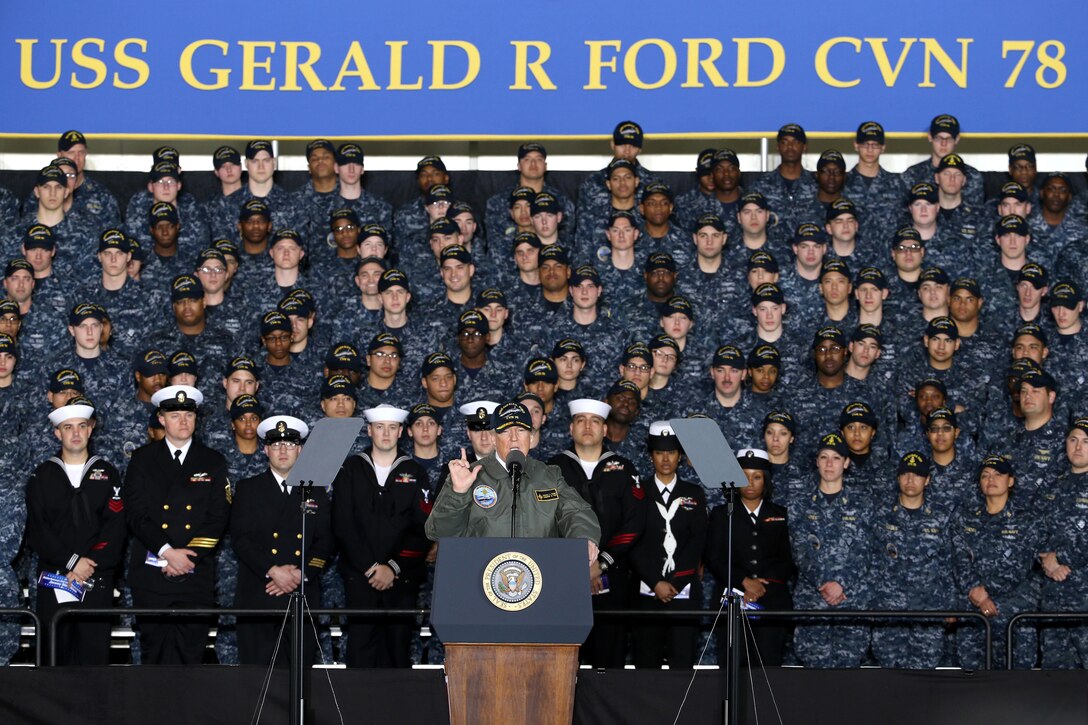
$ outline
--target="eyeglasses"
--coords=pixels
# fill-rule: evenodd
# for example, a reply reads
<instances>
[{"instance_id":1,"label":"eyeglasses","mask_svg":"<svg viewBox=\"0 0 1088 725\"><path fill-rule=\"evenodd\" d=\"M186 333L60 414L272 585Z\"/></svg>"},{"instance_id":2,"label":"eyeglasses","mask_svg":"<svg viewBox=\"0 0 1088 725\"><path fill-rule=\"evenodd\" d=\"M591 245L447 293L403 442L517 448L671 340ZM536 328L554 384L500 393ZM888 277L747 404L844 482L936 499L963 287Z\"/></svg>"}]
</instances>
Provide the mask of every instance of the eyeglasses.
<instances>
[{"instance_id":1,"label":"eyeglasses","mask_svg":"<svg viewBox=\"0 0 1088 725\"><path fill-rule=\"evenodd\" d=\"M169 178L162 178L152 183L158 186L169 188L178 185L179 181Z\"/></svg>"},{"instance_id":2,"label":"eyeglasses","mask_svg":"<svg viewBox=\"0 0 1088 725\"><path fill-rule=\"evenodd\" d=\"M818 354L827 354L841 352L845 349L841 346L836 344L824 347L819 347L814 351Z\"/></svg>"},{"instance_id":3,"label":"eyeglasses","mask_svg":"<svg viewBox=\"0 0 1088 725\"><path fill-rule=\"evenodd\" d=\"M664 361L676 361L678 357L674 354L665 352L661 350L654 350L653 353L654 356Z\"/></svg>"},{"instance_id":4,"label":"eyeglasses","mask_svg":"<svg viewBox=\"0 0 1088 725\"><path fill-rule=\"evenodd\" d=\"M628 370L635 372L635 371L645 373L651 371L651 366L647 364L641 364L627 363L623 366Z\"/></svg>"},{"instance_id":5,"label":"eyeglasses","mask_svg":"<svg viewBox=\"0 0 1088 725\"><path fill-rule=\"evenodd\" d=\"M358 229L358 226L353 224L346 224L346 225L335 227L333 230L334 233L340 233L348 231L352 231Z\"/></svg>"},{"instance_id":6,"label":"eyeglasses","mask_svg":"<svg viewBox=\"0 0 1088 725\"><path fill-rule=\"evenodd\" d=\"M221 275L226 274L227 269L223 268L218 268L206 266L201 266L203 267L199 267L197 271L208 275Z\"/></svg>"},{"instance_id":7,"label":"eyeglasses","mask_svg":"<svg viewBox=\"0 0 1088 725\"><path fill-rule=\"evenodd\" d=\"M472 329L467 329L459 332L459 337L480 337L484 334L478 330Z\"/></svg>"},{"instance_id":8,"label":"eyeglasses","mask_svg":"<svg viewBox=\"0 0 1088 725\"><path fill-rule=\"evenodd\" d=\"M284 334L269 334L264 337L265 341L274 343L291 342L291 334Z\"/></svg>"},{"instance_id":9,"label":"eyeglasses","mask_svg":"<svg viewBox=\"0 0 1088 725\"><path fill-rule=\"evenodd\" d=\"M20 322L21 318L15 315L6 315L0 318L0 322L13 323Z\"/></svg>"},{"instance_id":10,"label":"eyeglasses","mask_svg":"<svg viewBox=\"0 0 1088 725\"><path fill-rule=\"evenodd\" d=\"M65 172L64 174L66 178L71 179L73 179L77 177L76 173L69 172Z\"/></svg>"},{"instance_id":11,"label":"eyeglasses","mask_svg":"<svg viewBox=\"0 0 1088 725\"><path fill-rule=\"evenodd\" d=\"M894 247L894 250L900 252L918 252L923 249L922 245L915 244L909 245L899 244Z\"/></svg>"},{"instance_id":12,"label":"eyeglasses","mask_svg":"<svg viewBox=\"0 0 1088 725\"><path fill-rule=\"evenodd\" d=\"M378 350L371 353L376 357L384 359L389 359L394 360L400 358L400 353L395 351L390 352Z\"/></svg>"},{"instance_id":13,"label":"eyeglasses","mask_svg":"<svg viewBox=\"0 0 1088 725\"><path fill-rule=\"evenodd\" d=\"M279 449L292 450L299 447L300 443L293 441L280 440L267 444L271 449Z\"/></svg>"},{"instance_id":14,"label":"eyeglasses","mask_svg":"<svg viewBox=\"0 0 1088 725\"><path fill-rule=\"evenodd\" d=\"M928 430L934 433L950 433L954 431L954 428L950 425L946 425L942 426L931 426Z\"/></svg>"}]
</instances>

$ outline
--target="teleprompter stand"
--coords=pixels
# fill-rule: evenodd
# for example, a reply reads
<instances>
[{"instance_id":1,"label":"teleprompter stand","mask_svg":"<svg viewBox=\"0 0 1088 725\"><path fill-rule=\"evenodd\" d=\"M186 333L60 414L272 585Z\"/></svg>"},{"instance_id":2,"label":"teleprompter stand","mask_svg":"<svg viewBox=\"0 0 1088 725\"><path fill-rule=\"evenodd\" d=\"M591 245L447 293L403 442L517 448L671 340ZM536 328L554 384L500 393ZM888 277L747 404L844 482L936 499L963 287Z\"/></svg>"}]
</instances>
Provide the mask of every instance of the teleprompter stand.
<instances>
[{"instance_id":1,"label":"teleprompter stand","mask_svg":"<svg viewBox=\"0 0 1088 725\"><path fill-rule=\"evenodd\" d=\"M290 677L289 700L291 725L303 725L306 721L306 704L307 682L311 668L304 655L306 612L305 590L306 580L306 517L314 512L309 492L315 487L330 487L365 421L359 418L332 419L324 417L314 425L296 462L289 475L288 483L301 489L301 538L299 568L302 573L299 588L290 595L291 625Z\"/></svg>"},{"instance_id":2,"label":"teleprompter stand","mask_svg":"<svg viewBox=\"0 0 1088 725\"><path fill-rule=\"evenodd\" d=\"M728 527L727 580L724 585L727 608L725 683L724 722L728 725L739 725L740 687L740 654L745 635L743 626L740 597L733 592L732 581L733 555L733 517L737 489L748 485L747 478L716 422L706 418L670 419L670 424L679 439L685 454L704 486L725 488L727 496Z\"/></svg>"}]
</instances>

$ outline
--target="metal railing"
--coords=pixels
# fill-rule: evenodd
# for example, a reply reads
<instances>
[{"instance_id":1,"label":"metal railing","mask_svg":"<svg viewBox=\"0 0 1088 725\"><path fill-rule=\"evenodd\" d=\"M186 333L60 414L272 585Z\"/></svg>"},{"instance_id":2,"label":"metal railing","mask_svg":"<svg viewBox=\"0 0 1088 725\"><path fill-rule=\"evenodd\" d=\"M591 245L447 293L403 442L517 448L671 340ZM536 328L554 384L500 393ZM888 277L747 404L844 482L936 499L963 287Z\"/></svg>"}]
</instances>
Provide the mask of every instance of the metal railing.
<instances>
[{"instance_id":1,"label":"metal railing","mask_svg":"<svg viewBox=\"0 0 1088 725\"><path fill-rule=\"evenodd\" d=\"M74 607L62 608L55 612L48 624L48 631L50 635L49 662L50 666L56 666L56 633L59 622L63 619L76 616L119 616L123 615L142 616L203 617L234 616L256 617L264 619L282 618L290 615L285 602L284 609L229 608L215 607L187 608L157 608L111 607L90 608ZM350 616L376 618L412 618L429 615L430 609L371 609L349 608L308 608L307 613L316 616ZM36 638L39 654L36 663L40 665L40 638Z\"/></svg>"},{"instance_id":2,"label":"metal railing","mask_svg":"<svg viewBox=\"0 0 1088 725\"><path fill-rule=\"evenodd\" d=\"M35 666L41 666L42 648L42 638L40 634L43 630L41 618L37 613L30 609L26 608L0 608L0 616L10 616L17 615L29 618L31 620L34 631L34 662Z\"/></svg>"},{"instance_id":3,"label":"metal railing","mask_svg":"<svg viewBox=\"0 0 1088 725\"><path fill-rule=\"evenodd\" d=\"M1006 669L1010 670L1014 669L1014 661L1013 654L1015 630L1017 626L1026 621L1033 620L1042 621L1079 620L1088 621L1088 612L1023 612L1013 616L1006 627Z\"/></svg>"},{"instance_id":4,"label":"metal railing","mask_svg":"<svg viewBox=\"0 0 1088 725\"><path fill-rule=\"evenodd\" d=\"M984 632L984 662L987 670L992 668L992 626L990 620L978 612L913 610L909 611L869 610L790 610L780 611L759 610L744 613L754 619L779 619L802 620L814 619L841 620L879 619L888 620L945 620L950 618L974 621L981 624ZM65 608L57 611L49 623L50 643L49 664L56 665L56 627L63 618L71 616L142 615L189 617L227 616L258 616L264 618L282 617L287 614L285 605L284 610L229 608ZM430 609L384 609L314 608L307 611L314 616L388 618L414 618L429 615ZM696 619L716 616L720 611L716 609L651 611L631 610L595 610L594 616L629 619L662 618L681 618Z\"/></svg>"},{"instance_id":5,"label":"metal railing","mask_svg":"<svg viewBox=\"0 0 1088 725\"><path fill-rule=\"evenodd\" d=\"M812 619L842 619L851 620L872 619L895 620L938 620L942 622L949 618L972 620L981 624L984 632L984 665L987 670L992 669L992 625L989 619L980 613L947 610L777 610L749 610L742 613L753 620L766 619L807 620ZM699 618L718 615L720 610L714 609L703 610L647 611L613 610L594 610L594 616L633 618L662 617ZM722 609L720 613L724 616L726 610Z\"/></svg>"}]
</instances>

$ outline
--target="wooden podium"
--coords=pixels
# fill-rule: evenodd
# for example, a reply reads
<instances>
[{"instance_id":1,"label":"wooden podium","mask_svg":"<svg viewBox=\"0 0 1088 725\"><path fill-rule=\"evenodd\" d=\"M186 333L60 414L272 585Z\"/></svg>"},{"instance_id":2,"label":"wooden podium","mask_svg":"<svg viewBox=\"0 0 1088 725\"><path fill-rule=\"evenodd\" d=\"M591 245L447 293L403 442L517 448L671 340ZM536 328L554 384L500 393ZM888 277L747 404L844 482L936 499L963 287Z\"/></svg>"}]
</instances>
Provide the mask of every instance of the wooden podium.
<instances>
[{"instance_id":1,"label":"wooden podium","mask_svg":"<svg viewBox=\"0 0 1088 725\"><path fill-rule=\"evenodd\" d=\"M445 666L451 725L507 725L513 721L545 725L562 725L572 723L579 648L593 626L585 541L572 539L531 539L465 538L441 540L437 559L431 623L446 648Z\"/></svg>"}]
</instances>

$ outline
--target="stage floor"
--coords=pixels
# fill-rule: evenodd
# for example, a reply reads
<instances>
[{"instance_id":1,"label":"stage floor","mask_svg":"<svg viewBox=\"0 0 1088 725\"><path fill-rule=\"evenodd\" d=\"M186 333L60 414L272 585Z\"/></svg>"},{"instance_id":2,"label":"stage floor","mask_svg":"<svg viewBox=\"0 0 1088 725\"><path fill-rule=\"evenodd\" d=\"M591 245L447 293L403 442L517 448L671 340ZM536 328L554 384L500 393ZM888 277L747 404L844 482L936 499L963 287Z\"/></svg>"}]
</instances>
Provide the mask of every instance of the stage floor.
<instances>
[{"instance_id":1,"label":"stage floor","mask_svg":"<svg viewBox=\"0 0 1088 725\"><path fill-rule=\"evenodd\" d=\"M825 671L786 668L767 671L783 724L792 725L849 725L853 723L952 725L1003 724L1085 725L1088 721L1088 672L910 672L873 669ZM241 725L252 722L265 671L258 668L210 666L202 667L0 668L0 723L15 725L212 725ZM448 721L443 673L439 670L359 671L327 670L345 723L389 723L397 725L441 725ZM579 672L574 723L589 725L673 723L692 672L688 671L584 671ZM720 670L700 670L678 722L709 725L722 723L722 686ZM325 725L341 723L324 670L313 671L314 723ZM287 723L287 674L276 672L259 722L268 725ZM759 723L779 722L760 672L755 672ZM755 723L748 695L745 722Z\"/></svg>"}]
</instances>

